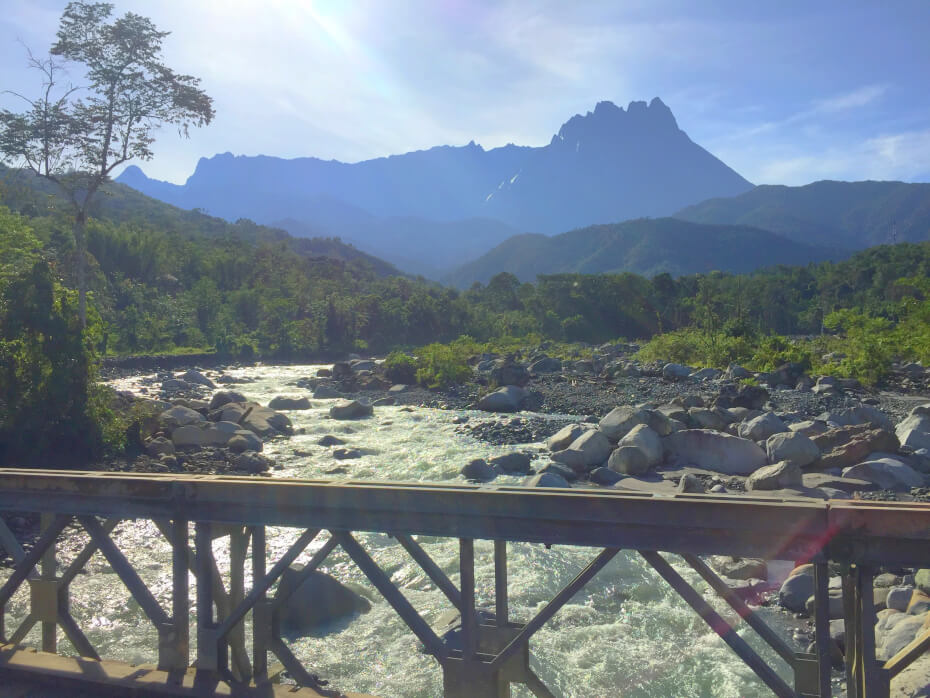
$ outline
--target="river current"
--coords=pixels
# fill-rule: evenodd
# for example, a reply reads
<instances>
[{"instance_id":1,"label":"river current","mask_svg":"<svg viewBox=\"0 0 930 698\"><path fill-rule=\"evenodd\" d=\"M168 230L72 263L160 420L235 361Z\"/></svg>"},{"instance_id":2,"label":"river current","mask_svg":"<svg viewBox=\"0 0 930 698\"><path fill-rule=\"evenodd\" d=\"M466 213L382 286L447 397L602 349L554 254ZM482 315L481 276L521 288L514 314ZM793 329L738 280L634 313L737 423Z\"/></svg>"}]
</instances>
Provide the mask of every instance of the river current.
<instances>
[{"instance_id":1,"label":"river current","mask_svg":"<svg viewBox=\"0 0 930 698\"><path fill-rule=\"evenodd\" d=\"M583 698L747 697L772 695L753 674L635 552L622 552L532 638L531 666L556 695ZM419 408L377 407L373 418L346 423L327 418L331 400L314 400L311 410L287 412L299 434L267 443L264 451L280 465L272 477L331 477L399 481L458 481L460 468L471 459L537 447L542 445L492 446L458 430L453 418L489 419L484 413ZM311 672L330 681L334 688L391 697L435 698L441 696L441 671L433 659L419 652L417 640L346 555L337 549L320 568L365 594L372 601L372 611L339 623L325 635L288 640L289 646ZM136 663L155 662L156 632L99 552L71 585L72 613L102 656ZM527 622L599 552L594 549L523 544L509 544L509 583L511 618ZM383 534L358 534L359 540L426 620L434 625L451 605L401 547ZM124 521L113 537L165 609L170 611L170 549L150 522ZM273 396L307 394L293 385L298 378L315 375L318 366L258 366L228 372L255 381L234 387L251 399L266 405ZM493 545L488 541L475 542L477 606L493 608ZM458 541L420 537L419 542L454 582L458 581ZM669 555L674 567L700 591L729 622L738 623L738 617L683 563ZM364 454L357 460L337 461L317 443L324 434L336 435ZM292 529L268 529L269 567L300 533ZM741 622L739 633L790 681L790 670ZM21 589L11 603L7 627L11 631L27 611L28 589ZM59 546L62 562L72 559L87 538L76 532ZM791 641L788 618L776 610L762 609L763 617ZM221 571L228 569L224 538L214 544ZM141 376L113 381L114 388L137 390ZM326 540L320 536L297 561L307 560ZM28 645L39 646L38 628L27 639ZM70 652L70 644L62 638L60 652ZM344 474L327 474L338 466L346 469ZM514 696L532 695L517 686Z\"/></svg>"}]
</instances>

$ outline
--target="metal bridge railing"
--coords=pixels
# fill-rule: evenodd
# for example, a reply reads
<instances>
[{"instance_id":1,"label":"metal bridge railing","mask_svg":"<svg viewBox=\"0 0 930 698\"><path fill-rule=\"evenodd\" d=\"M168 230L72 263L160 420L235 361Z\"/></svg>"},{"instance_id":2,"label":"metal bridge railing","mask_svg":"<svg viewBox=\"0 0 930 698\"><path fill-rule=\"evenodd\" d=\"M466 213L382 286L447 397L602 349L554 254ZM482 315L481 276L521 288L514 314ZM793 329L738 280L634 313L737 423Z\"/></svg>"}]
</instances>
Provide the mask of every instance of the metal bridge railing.
<instances>
[{"instance_id":1,"label":"metal bridge railing","mask_svg":"<svg viewBox=\"0 0 930 698\"><path fill-rule=\"evenodd\" d=\"M16 563L0 590L0 641L17 646L37 623L41 628L41 650L56 653L59 627L80 656L99 661L99 655L70 612L70 583L99 550L158 633L158 666L176 685L191 674L190 632L196 632L195 684L209 692L221 682L240 689L267 686L273 677L268 658L272 655L300 685L314 689L317 695L342 695L325 685L296 658L280 635L280 615L288 596L268 594L287 568L325 531L330 535L289 588L295 590L338 546L350 557L442 668L445 698L510 696L510 684L523 683L537 696L554 696L529 666L530 639L622 549L637 551L777 696L831 696L828 561L841 563L847 636L847 696L858 698L886 697L890 680L930 646L930 630L884 664L876 660L872 579L878 565L930 565L930 505L796 500L698 495L658 496L620 491L312 480L282 480L216 476L141 475L0 469L0 511L41 512L41 532L27 553L0 518L0 544ZM795 653L697 555L718 554L813 562L815 575L815 654ZM509 614L507 586L507 541L597 547L602 551L532 619L517 623ZM355 532L384 532L395 538L461 615L461 641L453 644L440 638L360 543ZM111 537L114 528L125 519L151 519L171 547L171 608L161 605ZM792 681L783 680L669 563L659 551L679 554L792 669ZM479 615L475 606L474 540L494 540L495 613ZM460 583L456 585L413 538L414 534L458 538ZM85 546L59 574L55 544L76 523L90 536ZM302 531L295 542L269 567L266 526L293 527ZM29 614L8 636L4 624L8 602L23 584L30 588ZM221 575L212 548L217 537L229 537L229 579ZM196 579L196 623L189 616L189 572ZM251 619L251 654L247 650L245 619Z\"/></svg>"}]
</instances>

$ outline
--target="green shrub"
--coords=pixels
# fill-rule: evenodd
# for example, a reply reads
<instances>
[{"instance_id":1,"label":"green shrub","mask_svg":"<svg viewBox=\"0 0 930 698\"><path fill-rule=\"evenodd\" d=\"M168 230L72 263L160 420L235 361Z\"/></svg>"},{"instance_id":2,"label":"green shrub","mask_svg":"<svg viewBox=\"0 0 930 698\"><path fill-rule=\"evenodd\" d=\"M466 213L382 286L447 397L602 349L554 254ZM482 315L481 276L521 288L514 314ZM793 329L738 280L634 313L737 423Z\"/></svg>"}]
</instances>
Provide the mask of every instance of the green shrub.
<instances>
[{"instance_id":1,"label":"green shrub","mask_svg":"<svg viewBox=\"0 0 930 698\"><path fill-rule=\"evenodd\" d=\"M414 358L402 352L393 352L386 357L384 364L385 376L394 383L409 384L416 382L417 370L417 360Z\"/></svg>"},{"instance_id":2,"label":"green shrub","mask_svg":"<svg viewBox=\"0 0 930 698\"><path fill-rule=\"evenodd\" d=\"M418 383L430 388L442 388L458 383L462 383L472 377L472 370L467 360L481 349L470 337L464 336L447 345L435 343L426 346L418 350L417 354L419 358L416 379Z\"/></svg>"}]
</instances>

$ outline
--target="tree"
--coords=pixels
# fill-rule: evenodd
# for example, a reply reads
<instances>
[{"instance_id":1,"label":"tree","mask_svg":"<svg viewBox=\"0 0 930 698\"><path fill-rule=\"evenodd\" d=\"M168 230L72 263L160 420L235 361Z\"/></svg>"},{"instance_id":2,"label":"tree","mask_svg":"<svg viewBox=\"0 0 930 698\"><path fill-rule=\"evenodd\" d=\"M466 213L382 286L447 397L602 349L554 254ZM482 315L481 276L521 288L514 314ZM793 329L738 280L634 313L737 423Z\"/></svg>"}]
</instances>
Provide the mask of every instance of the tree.
<instances>
[{"instance_id":1,"label":"tree","mask_svg":"<svg viewBox=\"0 0 930 698\"><path fill-rule=\"evenodd\" d=\"M47 59L29 55L29 65L43 76L40 96L33 100L18 94L29 106L25 112L0 111L0 159L17 161L37 175L56 183L70 202L77 255L80 325L86 326L86 246L85 226L90 205L115 168L133 159L148 160L152 158L153 131L165 124L174 125L185 138L190 127L208 125L214 116L212 99L199 88L199 79L176 73L162 63L161 44L169 32L159 31L148 18L130 13L108 23L113 7L110 3L69 2L61 18L56 40ZM89 83L85 88L62 84L64 60L81 66Z\"/></svg>"}]
</instances>

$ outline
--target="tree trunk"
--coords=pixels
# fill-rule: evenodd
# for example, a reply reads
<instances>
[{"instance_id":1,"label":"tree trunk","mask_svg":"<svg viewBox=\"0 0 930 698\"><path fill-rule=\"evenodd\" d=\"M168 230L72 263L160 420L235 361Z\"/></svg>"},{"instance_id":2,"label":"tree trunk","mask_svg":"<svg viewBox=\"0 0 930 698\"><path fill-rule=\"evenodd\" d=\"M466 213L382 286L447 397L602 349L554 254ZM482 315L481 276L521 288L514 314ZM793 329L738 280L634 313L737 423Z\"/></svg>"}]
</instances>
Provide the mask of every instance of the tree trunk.
<instances>
[{"instance_id":1,"label":"tree trunk","mask_svg":"<svg viewBox=\"0 0 930 698\"><path fill-rule=\"evenodd\" d=\"M85 227L86 217L83 211L76 212L73 228L73 232L76 248L76 254L77 276L79 299L79 316L82 328L86 328L86 295L87 291L86 268L86 248Z\"/></svg>"}]
</instances>

